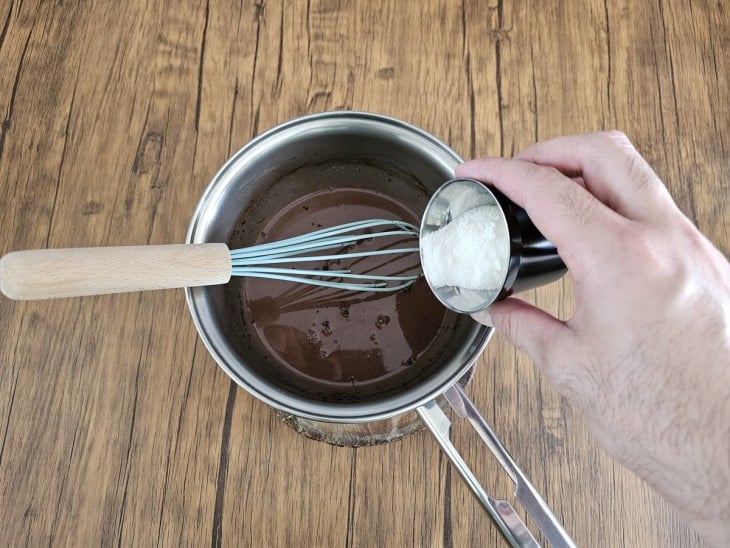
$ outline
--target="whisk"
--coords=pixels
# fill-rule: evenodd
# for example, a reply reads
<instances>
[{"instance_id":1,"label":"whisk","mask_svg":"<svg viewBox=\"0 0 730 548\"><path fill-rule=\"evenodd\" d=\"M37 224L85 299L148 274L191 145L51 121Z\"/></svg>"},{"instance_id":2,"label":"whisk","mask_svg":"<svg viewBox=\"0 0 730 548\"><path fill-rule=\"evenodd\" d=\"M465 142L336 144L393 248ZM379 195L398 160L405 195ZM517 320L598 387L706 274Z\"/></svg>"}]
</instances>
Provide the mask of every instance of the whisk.
<instances>
[{"instance_id":1,"label":"whisk","mask_svg":"<svg viewBox=\"0 0 730 548\"><path fill-rule=\"evenodd\" d=\"M9 253L0 259L0 291L10 298L26 300L104 294L145 290L225 284L232 276L265 278L350 291L392 292L407 288L421 276L420 272L412 273L379 274L370 272L355 273L349 268L334 269L316 268L311 269L281 265L297 265L315 262L322 263L381 256L418 254L419 247L403 247L404 242L418 238L419 230L414 224L396 220L374 219L352 222L273 242L232 250L222 243L185 244L28 250ZM350 251L359 243L373 239L384 239L388 242L379 249L362 251ZM320 254L328 250L337 250L330 253Z\"/></svg>"}]
</instances>

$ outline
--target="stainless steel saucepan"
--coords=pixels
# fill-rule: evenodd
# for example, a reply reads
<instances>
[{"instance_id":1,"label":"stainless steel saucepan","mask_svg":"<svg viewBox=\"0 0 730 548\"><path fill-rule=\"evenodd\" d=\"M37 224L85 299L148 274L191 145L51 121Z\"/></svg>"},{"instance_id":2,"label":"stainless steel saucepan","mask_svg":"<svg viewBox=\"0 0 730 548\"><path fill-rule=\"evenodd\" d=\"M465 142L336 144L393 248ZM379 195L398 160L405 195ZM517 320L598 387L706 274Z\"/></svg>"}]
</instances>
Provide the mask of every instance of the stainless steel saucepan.
<instances>
[{"instance_id":1,"label":"stainless steel saucepan","mask_svg":"<svg viewBox=\"0 0 730 548\"><path fill-rule=\"evenodd\" d=\"M436 403L436 398L443 395L459 417L467 418L517 486L515 495L552 546L574 546L569 536L457 382L474 364L492 335L492 329L475 323L469 316L450 312L449 329L437 336L429 361L414 369L420 374L396 378L379 395L344 399L316 396L275 367L274 360L256 340L239 308L240 296L233 285L186 288L187 302L199 334L216 361L233 380L258 399L283 412L317 421L360 423L381 420L415 410L434 435L439 444L510 543L515 546L537 546L536 540L509 502L489 497L449 439L450 419ZM388 117L360 112L333 112L299 118L269 130L241 148L217 173L194 210L186 243L229 242L243 213L251 220L247 228L253 238L269 218L293 200L316 189L295 184L287 175L310 165L366 163L392 175L372 182L372 189L406 203L423 213L432 194L446 181L452 178L461 158L445 144L420 129Z\"/></svg>"}]
</instances>

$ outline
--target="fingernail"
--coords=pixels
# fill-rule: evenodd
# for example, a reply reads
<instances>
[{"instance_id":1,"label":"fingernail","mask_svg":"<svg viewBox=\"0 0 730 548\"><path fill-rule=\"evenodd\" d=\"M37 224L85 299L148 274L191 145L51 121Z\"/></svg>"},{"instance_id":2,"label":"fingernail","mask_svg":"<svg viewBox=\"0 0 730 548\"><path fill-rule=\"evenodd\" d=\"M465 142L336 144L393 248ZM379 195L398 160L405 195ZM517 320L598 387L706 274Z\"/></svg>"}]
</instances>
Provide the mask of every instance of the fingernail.
<instances>
[{"instance_id":1,"label":"fingernail","mask_svg":"<svg viewBox=\"0 0 730 548\"><path fill-rule=\"evenodd\" d=\"M471 314L471 317L476 321L484 325L489 327L493 327L492 319L487 309Z\"/></svg>"}]
</instances>

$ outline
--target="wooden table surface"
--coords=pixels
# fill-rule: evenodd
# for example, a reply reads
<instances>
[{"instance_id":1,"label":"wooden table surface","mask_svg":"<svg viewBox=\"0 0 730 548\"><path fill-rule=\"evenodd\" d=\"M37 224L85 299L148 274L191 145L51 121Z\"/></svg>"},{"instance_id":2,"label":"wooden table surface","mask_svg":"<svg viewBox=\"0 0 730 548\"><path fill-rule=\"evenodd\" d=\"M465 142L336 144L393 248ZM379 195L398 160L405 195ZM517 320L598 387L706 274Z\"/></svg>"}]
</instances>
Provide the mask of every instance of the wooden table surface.
<instances>
[{"instance_id":1,"label":"wooden table surface","mask_svg":"<svg viewBox=\"0 0 730 548\"><path fill-rule=\"evenodd\" d=\"M680 206L726 254L730 252L728 186L730 179L730 114L727 76L730 62L730 7L726 3L661 0L546 2L284 0L147 2L2 0L0 14L0 252L31 248L183 242L193 207L218 167L237 149L264 130L299 115L337 109L368 110L398 117L432 132L465 157L512 154L536 140L564 134L614 128L625 130L667 183ZM426 431L380 447L342 448L304 438L225 376L198 339L180 289L167 291L26 303L0 300L0 545L447 546L503 545L502 538ZM603 455L563 400L538 376L530 360L496 337L481 358L469 392L576 541L583 546L690 546L702 543L645 484ZM510 483L470 429L458 423L452 436L493 496L510 496ZM573 299L568 278L525 297L566 318Z\"/></svg>"}]
</instances>

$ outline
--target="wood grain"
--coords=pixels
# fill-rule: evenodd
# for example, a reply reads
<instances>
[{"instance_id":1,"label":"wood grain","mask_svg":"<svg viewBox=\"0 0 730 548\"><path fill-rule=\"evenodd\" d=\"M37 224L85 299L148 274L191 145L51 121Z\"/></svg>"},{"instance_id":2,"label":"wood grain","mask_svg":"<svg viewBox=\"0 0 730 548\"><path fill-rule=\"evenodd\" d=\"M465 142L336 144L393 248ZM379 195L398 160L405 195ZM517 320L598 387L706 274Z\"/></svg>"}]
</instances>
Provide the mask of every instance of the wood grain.
<instances>
[{"instance_id":1,"label":"wood grain","mask_svg":"<svg viewBox=\"0 0 730 548\"><path fill-rule=\"evenodd\" d=\"M160 289L168 289L223 284L230 280L232 268L231 252L225 243L206 243L202 244L179 244L41 249L14 251L0 258L0 291L8 297L19 300L28 300L86 296Z\"/></svg>"},{"instance_id":2,"label":"wood grain","mask_svg":"<svg viewBox=\"0 0 730 548\"><path fill-rule=\"evenodd\" d=\"M724 2L654 1L403 1L307 0L138 2L6 0L0 10L0 253L29 248L181 243L198 196L226 157L261 131L298 115L336 109L370 110L402 118L442 138L464 157L513 153L536 140L571 133L618 127L627 133L665 181L682 209L728 255L729 249L730 114L727 77L730 61L730 15ZM227 378L197 339L180 290L28 303L0 299L0 545L73 545L472 546L503 544L497 531L425 432L385 446L342 449L302 437ZM702 544L654 493L598 450L577 418L522 354L496 338L482 357L469 392L580 546L696 546ZM458 423L453 438L488 489L498 497L510 495L510 484L467 426ZM527 294L528 299L565 318L572 312L572 285L568 280Z\"/></svg>"}]
</instances>

